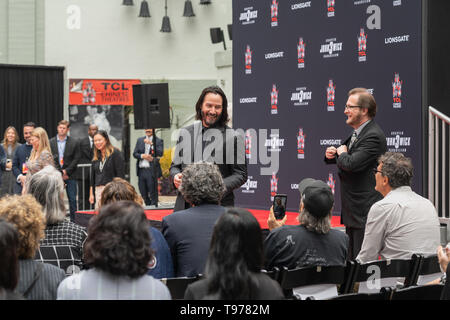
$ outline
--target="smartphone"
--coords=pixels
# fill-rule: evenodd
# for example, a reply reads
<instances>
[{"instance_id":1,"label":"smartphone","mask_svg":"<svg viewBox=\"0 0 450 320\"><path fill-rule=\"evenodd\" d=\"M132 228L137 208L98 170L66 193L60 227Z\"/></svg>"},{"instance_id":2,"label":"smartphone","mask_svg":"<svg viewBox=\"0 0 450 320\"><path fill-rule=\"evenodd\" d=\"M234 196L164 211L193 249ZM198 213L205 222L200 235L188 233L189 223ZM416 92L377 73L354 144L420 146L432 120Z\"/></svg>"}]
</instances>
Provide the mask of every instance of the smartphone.
<instances>
[{"instance_id":1,"label":"smartphone","mask_svg":"<svg viewBox=\"0 0 450 320\"><path fill-rule=\"evenodd\" d=\"M282 194L279 194L275 195L273 203L273 209L275 217L278 220L280 220L284 218L286 211L287 199L287 195Z\"/></svg>"}]
</instances>

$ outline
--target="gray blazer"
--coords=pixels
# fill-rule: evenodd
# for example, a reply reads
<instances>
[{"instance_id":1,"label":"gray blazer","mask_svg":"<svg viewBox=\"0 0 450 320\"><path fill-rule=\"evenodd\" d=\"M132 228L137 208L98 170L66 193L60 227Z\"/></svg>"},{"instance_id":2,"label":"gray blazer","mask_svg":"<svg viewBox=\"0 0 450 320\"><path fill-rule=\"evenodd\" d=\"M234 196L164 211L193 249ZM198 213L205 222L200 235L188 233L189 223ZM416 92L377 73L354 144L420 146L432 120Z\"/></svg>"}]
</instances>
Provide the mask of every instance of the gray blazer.
<instances>
[{"instance_id":1,"label":"gray blazer","mask_svg":"<svg viewBox=\"0 0 450 320\"><path fill-rule=\"evenodd\" d=\"M195 123L180 130L180 134L177 143L172 164L170 168L170 174L172 178L179 173L188 165L202 160L215 163L218 167L224 180L226 191L221 201L221 206L234 206L234 197L233 190L237 189L247 181L247 166L245 154L245 150L244 137L236 133L237 132L227 126L221 127L217 127L218 131L211 131L212 128L207 130L203 133L203 127L201 121L196 121ZM220 132L222 139L222 143L216 147L216 152L211 156L207 155L209 147L203 148L204 139L214 134ZM178 191L174 212L188 208L189 206L184 200L181 194Z\"/></svg>"}]
</instances>

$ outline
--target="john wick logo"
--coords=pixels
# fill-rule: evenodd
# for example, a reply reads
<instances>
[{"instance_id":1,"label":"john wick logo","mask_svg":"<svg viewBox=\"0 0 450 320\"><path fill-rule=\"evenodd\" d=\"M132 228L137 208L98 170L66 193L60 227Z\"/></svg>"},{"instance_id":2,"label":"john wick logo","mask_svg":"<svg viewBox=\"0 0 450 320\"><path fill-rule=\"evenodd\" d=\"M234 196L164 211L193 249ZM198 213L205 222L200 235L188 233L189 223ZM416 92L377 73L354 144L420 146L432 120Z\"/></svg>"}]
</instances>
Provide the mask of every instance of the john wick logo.
<instances>
[{"instance_id":1,"label":"john wick logo","mask_svg":"<svg viewBox=\"0 0 450 320\"><path fill-rule=\"evenodd\" d=\"M273 201L276 194L277 194L278 188L278 179L276 175L276 173L273 173L270 181L271 199L271 201Z\"/></svg>"},{"instance_id":2,"label":"john wick logo","mask_svg":"<svg viewBox=\"0 0 450 320\"><path fill-rule=\"evenodd\" d=\"M300 88L296 88L296 92L293 92L291 96L291 101L295 102L294 103L294 106L308 106L312 98L312 91L307 91L307 87L298 87Z\"/></svg>"},{"instance_id":3,"label":"john wick logo","mask_svg":"<svg viewBox=\"0 0 450 320\"><path fill-rule=\"evenodd\" d=\"M278 114L278 96L279 90L277 90L277 88L275 84L273 84L272 89L270 94L271 100L271 114Z\"/></svg>"},{"instance_id":4,"label":"john wick logo","mask_svg":"<svg viewBox=\"0 0 450 320\"><path fill-rule=\"evenodd\" d=\"M252 72L252 52L249 45L247 45L245 53L245 73L247 74L251 74Z\"/></svg>"},{"instance_id":5,"label":"john wick logo","mask_svg":"<svg viewBox=\"0 0 450 320\"><path fill-rule=\"evenodd\" d=\"M358 37L358 61L361 62L365 62L367 59L366 51L367 49L367 36L365 33L364 28L360 28L360 33Z\"/></svg>"},{"instance_id":6,"label":"john wick logo","mask_svg":"<svg viewBox=\"0 0 450 320\"><path fill-rule=\"evenodd\" d=\"M335 90L336 86L334 84L332 79L330 79L329 82L327 89L327 111L335 111Z\"/></svg>"},{"instance_id":7,"label":"john wick logo","mask_svg":"<svg viewBox=\"0 0 450 320\"><path fill-rule=\"evenodd\" d=\"M411 137L408 137L404 136L404 132L402 131L393 131L395 132L391 132L391 136L386 138L388 150L390 152L400 152L404 153L407 152L407 147L411 147Z\"/></svg>"},{"instance_id":8,"label":"john wick logo","mask_svg":"<svg viewBox=\"0 0 450 320\"><path fill-rule=\"evenodd\" d=\"M244 9L244 12L241 12L239 20L242 22L242 25L252 24L256 22L255 21L258 15L258 11L257 10L253 10L253 7L249 7Z\"/></svg>"},{"instance_id":9,"label":"john wick logo","mask_svg":"<svg viewBox=\"0 0 450 320\"><path fill-rule=\"evenodd\" d=\"M278 1L274 0L273 0L271 6L271 26L274 27L278 26Z\"/></svg>"},{"instance_id":10,"label":"john wick logo","mask_svg":"<svg viewBox=\"0 0 450 320\"><path fill-rule=\"evenodd\" d=\"M402 87L403 81L401 80L400 79L399 73L395 73L394 77L394 81L392 82L393 94L393 108L396 109L400 109L402 106Z\"/></svg>"},{"instance_id":11,"label":"john wick logo","mask_svg":"<svg viewBox=\"0 0 450 320\"><path fill-rule=\"evenodd\" d=\"M305 157L305 135L303 131L303 128L299 128L298 134L297 137L297 158L300 159L304 159Z\"/></svg>"},{"instance_id":12,"label":"john wick logo","mask_svg":"<svg viewBox=\"0 0 450 320\"><path fill-rule=\"evenodd\" d=\"M298 44L297 45L298 63L298 67L299 69L303 69L305 66L305 44L303 38L299 38Z\"/></svg>"},{"instance_id":13,"label":"john wick logo","mask_svg":"<svg viewBox=\"0 0 450 320\"><path fill-rule=\"evenodd\" d=\"M282 147L284 147L284 145L285 139L280 139L279 134L277 133L273 134L271 134L269 139L266 139L264 146L267 148L267 151L272 152L280 152Z\"/></svg>"},{"instance_id":14,"label":"john wick logo","mask_svg":"<svg viewBox=\"0 0 450 320\"><path fill-rule=\"evenodd\" d=\"M335 186L336 180L334 178L332 173L329 173L328 179L327 181L327 185L331 188L333 195L335 192Z\"/></svg>"},{"instance_id":15,"label":"john wick logo","mask_svg":"<svg viewBox=\"0 0 450 320\"><path fill-rule=\"evenodd\" d=\"M335 15L335 0L327 0L327 16L330 17L334 17Z\"/></svg>"},{"instance_id":16,"label":"john wick logo","mask_svg":"<svg viewBox=\"0 0 450 320\"><path fill-rule=\"evenodd\" d=\"M252 180L253 178L253 176L248 176L248 179L245 184L241 186L242 192L243 193L249 193L253 194L257 188L258 187L257 184L258 183L256 180Z\"/></svg>"},{"instance_id":17,"label":"john wick logo","mask_svg":"<svg viewBox=\"0 0 450 320\"><path fill-rule=\"evenodd\" d=\"M324 54L322 58L330 58L339 57L339 51L340 53L343 49L343 43L341 42L335 42L338 40L335 38L329 38L331 39L326 39L326 44L321 45L320 53Z\"/></svg>"}]
</instances>

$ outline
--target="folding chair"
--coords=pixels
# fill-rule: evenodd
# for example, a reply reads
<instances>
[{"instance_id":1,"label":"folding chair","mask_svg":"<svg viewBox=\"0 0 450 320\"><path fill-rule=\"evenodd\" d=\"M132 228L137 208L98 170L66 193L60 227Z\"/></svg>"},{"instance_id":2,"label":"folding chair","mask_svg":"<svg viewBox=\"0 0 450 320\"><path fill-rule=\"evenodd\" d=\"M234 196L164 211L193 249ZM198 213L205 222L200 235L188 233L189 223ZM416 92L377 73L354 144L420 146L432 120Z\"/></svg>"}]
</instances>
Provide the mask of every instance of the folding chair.
<instances>
[{"instance_id":1,"label":"folding chair","mask_svg":"<svg viewBox=\"0 0 450 320\"><path fill-rule=\"evenodd\" d=\"M419 257L414 255L411 259L402 259L382 260L361 264L356 261L354 271L349 286L352 289L356 283L359 283L359 293L378 293L382 287L398 287L399 285L402 287L407 287L411 285L413 281L418 267ZM403 281L400 284L399 281Z\"/></svg>"},{"instance_id":2,"label":"folding chair","mask_svg":"<svg viewBox=\"0 0 450 320\"><path fill-rule=\"evenodd\" d=\"M411 285L424 285L436 279L440 278L443 274L440 268L439 260L436 253L431 255L414 255L419 258L419 263L416 275Z\"/></svg>"},{"instance_id":3,"label":"folding chair","mask_svg":"<svg viewBox=\"0 0 450 320\"><path fill-rule=\"evenodd\" d=\"M261 270L261 272L267 275L271 278L276 281L279 281L280 271L281 270L277 267L275 267L271 270Z\"/></svg>"},{"instance_id":4,"label":"folding chair","mask_svg":"<svg viewBox=\"0 0 450 320\"><path fill-rule=\"evenodd\" d=\"M285 267L280 274L280 284L285 294L286 298L291 299L304 299L308 297L312 297L317 300L326 299L338 295L337 289L337 285L341 285L345 282L346 266L310 266L289 270Z\"/></svg>"},{"instance_id":5,"label":"folding chair","mask_svg":"<svg viewBox=\"0 0 450 320\"><path fill-rule=\"evenodd\" d=\"M439 284L434 285L426 285L416 286L400 289L395 290L391 296L391 300L440 300L442 291L445 285Z\"/></svg>"},{"instance_id":6,"label":"folding chair","mask_svg":"<svg viewBox=\"0 0 450 320\"><path fill-rule=\"evenodd\" d=\"M168 288L171 294L171 296L173 300L177 300L184 299L185 292L187 288L187 286L194 282L198 280L203 276L199 275L198 276L192 277L187 277L167 278L163 278L159 280L164 283Z\"/></svg>"},{"instance_id":7,"label":"folding chair","mask_svg":"<svg viewBox=\"0 0 450 320\"><path fill-rule=\"evenodd\" d=\"M369 301L382 300L390 300L391 295L393 291L393 289L389 287L382 287L379 292L373 293L356 293L342 294L335 297L333 297L327 300L363 300Z\"/></svg>"}]
</instances>

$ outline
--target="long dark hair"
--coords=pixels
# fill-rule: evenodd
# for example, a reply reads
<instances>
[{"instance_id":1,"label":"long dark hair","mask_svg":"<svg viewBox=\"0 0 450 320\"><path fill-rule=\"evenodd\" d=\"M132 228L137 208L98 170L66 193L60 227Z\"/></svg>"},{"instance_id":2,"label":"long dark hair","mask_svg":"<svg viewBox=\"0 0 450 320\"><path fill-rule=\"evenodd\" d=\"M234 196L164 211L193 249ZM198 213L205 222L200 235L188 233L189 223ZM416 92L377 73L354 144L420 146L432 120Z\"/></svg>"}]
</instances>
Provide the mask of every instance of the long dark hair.
<instances>
[{"instance_id":1,"label":"long dark hair","mask_svg":"<svg viewBox=\"0 0 450 320\"><path fill-rule=\"evenodd\" d=\"M106 157L108 157L114 152L114 148L110 141L109 137L107 132L103 130L100 130L93 136L100 135L106 140L106 147L105 145L106 153ZM96 148L94 143L94 150L93 161L96 161L102 159L102 155L100 150L99 150Z\"/></svg>"},{"instance_id":2,"label":"long dark hair","mask_svg":"<svg viewBox=\"0 0 450 320\"><path fill-rule=\"evenodd\" d=\"M12 291L16 288L19 278L18 249L19 244L18 233L16 230L15 226L8 222L3 219L0 219L0 288Z\"/></svg>"},{"instance_id":3,"label":"long dark hair","mask_svg":"<svg viewBox=\"0 0 450 320\"><path fill-rule=\"evenodd\" d=\"M227 110L228 105L227 100L225 94L221 88L217 86L211 86L204 89L203 90L196 104L196 120L202 120L202 113L201 111L205 96L209 93L217 94L221 96L222 98L222 112L220 117L217 122L218 127L219 126L223 126L225 125L230 121Z\"/></svg>"},{"instance_id":4,"label":"long dark hair","mask_svg":"<svg viewBox=\"0 0 450 320\"><path fill-rule=\"evenodd\" d=\"M204 298L225 300L232 299L249 299L256 294L252 293L256 285L253 274L261 271L263 260L263 253L262 234L260 226L257 220L251 213L246 210L238 208L229 208L219 219L214 227L209 254L206 266L205 273L208 284L208 295Z\"/></svg>"}]
</instances>

